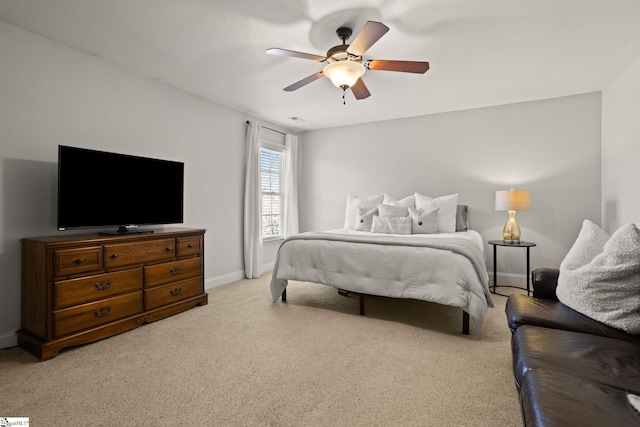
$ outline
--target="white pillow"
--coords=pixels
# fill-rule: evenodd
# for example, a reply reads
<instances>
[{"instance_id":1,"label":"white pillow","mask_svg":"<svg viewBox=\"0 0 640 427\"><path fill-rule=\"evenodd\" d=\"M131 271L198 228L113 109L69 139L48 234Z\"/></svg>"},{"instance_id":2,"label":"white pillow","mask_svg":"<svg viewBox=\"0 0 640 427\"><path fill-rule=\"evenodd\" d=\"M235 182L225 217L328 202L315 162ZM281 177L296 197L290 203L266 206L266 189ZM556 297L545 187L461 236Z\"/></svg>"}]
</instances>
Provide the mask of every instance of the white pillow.
<instances>
[{"instance_id":1,"label":"white pillow","mask_svg":"<svg viewBox=\"0 0 640 427\"><path fill-rule=\"evenodd\" d=\"M409 213L412 220L411 230L412 234L435 234L438 230L438 214L439 208L435 208L428 210L422 211L409 207Z\"/></svg>"},{"instance_id":2,"label":"white pillow","mask_svg":"<svg viewBox=\"0 0 640 427\"><path fill-rule=\"evenodd\" d=\"M378 214L378 209L365 210L361 207L358 207L358 212L356 216L356 221L354 227L355 231L363 231L370 232L372 227L373 216Z\"/></svg>"},{"instance_id":3,"label":"white pillow","mask_svg":"<svg viewBox=\"0 0 640 427\"><path fill-rule=\"evenodd\" d=\"M385 193L382 204L384 204L396 206L415 207L415 199L414 195L411 195L399 200L398 200L391 196Z\"/></svg>"},{"instance_id":4,"label":"white pillow","mask_svg":"<svg viewBox=\"0 0 640 427\"><path fill-rule=\"evenodd\" d=\"M354 230L357 211L358 206L368 210L375 208L377 208L378 204L381 204L385 195L381 194L367 197L360 197L350 194L347 197L344 228Z\"/></svg>"},{"instance_id":5,"label":"white pillow","mask_svg":"<svg viewBox=\"0 0 640 427\"><path fill-rule=\"evenodd\" d=\"M621 227L609 238L607 233L589 220L585 220L578 237L560 266L556 295L561 302L574 310L614 328L636 335L640 335L640 230L633 224L628 224Z\"/></svg>"},{"instance_id":6,"label":"white pillow","mask_svg":"<svg viewBox=\"0 0 640 427\"><path fill-rule=\"evenodd\" d=\"M389 216L393 217L397 216L400 217L409 215L408 207L383 204L379 204L378 207L379 216Z\"/></svg>"},{"instance_id":7,"label":"white pillow","mask_svg":"<svg viewBox=\"0 0 640 427\"><path fill-rule=\"evenodd\" d=\"M576 240L572 247L563 260L560 267L561 270L575 270L588 264L598 255L603 252L605 245L611 236L590 220L584 220L582 227Z\"/></svg>"},{"instance_id":8,"label":"white pillow","mask_svg":"<svg viewBox=\"0 0 640 427\"><path fill-rule=\"evenodd\" d=\"M411 218L407 216L403 217L390 217L374 216L373 219L371 232L375 233L394 234L400 234L404 235L411 234Z\"/></svg>"},{"instance_id":9,"label":"white pillow","mask_svg":"<svg viewBox=\"0 0 640 427\"><path fill-rule=\"evenodd\" d=\"M415 208L422 211L435 208L439 208L438 217L438 232L443 233L454 233L456 230L456 218L458 199L458 193L437 198L432 198L415 192Z\"/></svg>"}]
</instances>

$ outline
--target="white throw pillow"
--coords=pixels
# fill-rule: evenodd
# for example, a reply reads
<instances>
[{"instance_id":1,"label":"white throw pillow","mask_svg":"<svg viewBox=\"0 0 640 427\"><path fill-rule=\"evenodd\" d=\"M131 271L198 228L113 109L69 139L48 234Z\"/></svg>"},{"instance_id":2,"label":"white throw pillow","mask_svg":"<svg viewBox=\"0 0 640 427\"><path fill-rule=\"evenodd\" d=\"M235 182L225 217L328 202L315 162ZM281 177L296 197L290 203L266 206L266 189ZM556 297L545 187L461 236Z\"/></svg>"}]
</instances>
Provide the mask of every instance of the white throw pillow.
<instances>
[{"instance_id":1,"label":"white throw pillow","mask_svg":"<svg viewBox=\"0 0 640 427\"><path fill-rule=\"evenodd\" d=\"M394 234L399 234L406 235L411 234L411 219L409 216L401 217L388 217L374 216L373 219L371 232L375 233Z\"/></svg>"},{"instance_id":2,"label":"white throw pillow","mask_svg":"<svg viewBox=\"0 0 640 427\"><path fill-rule=\"evenodd\" d=\"M438 230L438 214L439 208L435 208L428 210L420 211L412 207L408 208L410 216L412 220L411 230L412 234L435 234Z\"/></svg>"},{"instance_id":3,"label":"white throw pillow","mask_svg":"<svg viewBox=\"0 0 640 427\"><path fill-rule=\"evenodd\" d=\"M575 270L590 263L596 256L603 252L605 245L611 236L590 220L584 220L582 227L574 244L561 263L560 270Z\"/></svg>"},{"instance_id":4,"label":"white throw pillow","mask_svg":"<svg viewBox=\"0 0 640 427\"><path fill-rule=\"evenodd\" d=\"M383 204L379 204L378 207L379 216L385 216L396 217L396 216L400 217L409 215L408 207Z\"/></svg>"},{"instance_id":5,"label":"white throw pillow","mask_svg":"<svg viewBox=\"0 0 640 427\"><path fill-rule=\"evenodd\" d=\"M633 224L624 225L608 238L608 234L586 219L576 241L561 264L556 293L560 301L572 309L607 325L635 335L640 335L640 230Z\"/></svg>"},{"instance_id":6,"label":"white throw pillow","mask_svg":"<svg viewBox=\"0 0 640 427\"><path fill-rule=\"evenodd\" d=\"M382 204L384 204L396 206L415 207L415 199L414 195L408 196L399 200L398 200L391 196L385 193Z\"/></svg>"},{"instance_id":7,"label":"white throw pillow","mask_svg":"<svg viewBox=\"0 0 640 427\"><path fill-rule=\"evenodd\" d=\"M356 216L356 220L354 228L357 231L363 231L370 232L372 227L373 216L378 214L378 209L365 210L361 207L358 207L358 212Z\"/></svg>"},{"instance_id":8,"label":"white throw pillow","mask_svg":"<svg viewBox=\"0 0 640 427\"><path fill-rule=\"evenodd\" d=\"M456 218L458 199L458 193L437 198L432 198L415 192L415 208L422 211L429 210L435 208L439 208L438 217L438 232L443 233L454 233L456 230Z\"/></svg>"},{"instance_id":9,"label":"white throw pillow","mask_svg":"<svg viewBox=\"0 0 640 427\"><path fill-rule=\"evenodd\" d=\"M345 216L344 229L355 229L355 223L358 206L368 210L377 208L378 204L381 204L385 195L381 194L367 197L361 197L349 194L347 198Z\"/></svg>"}]
</instances>

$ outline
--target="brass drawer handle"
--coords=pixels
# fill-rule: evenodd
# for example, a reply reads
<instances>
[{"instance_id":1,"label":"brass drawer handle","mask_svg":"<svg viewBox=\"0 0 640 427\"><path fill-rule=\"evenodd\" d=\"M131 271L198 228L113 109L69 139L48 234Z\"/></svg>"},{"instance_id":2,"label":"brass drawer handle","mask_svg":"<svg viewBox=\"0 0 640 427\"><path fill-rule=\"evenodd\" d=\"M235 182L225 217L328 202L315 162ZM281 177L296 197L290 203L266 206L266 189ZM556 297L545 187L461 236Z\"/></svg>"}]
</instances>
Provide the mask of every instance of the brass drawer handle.
<instances>
[{"instance_id":1,"label":"brass drawer handle","mask_svg":"<svg viewBox=\"0 0 640 427\"><path fill-rule=\"evenodd\" d=\"M77 259L75 261L76 264L81 264L87 261L85 260L87 259L81 258Z\"/></svg>"},{"instance_id":2,"label":"brass drawer handle","mask_svg":"<svg viewBox=\"0 0 640 427\"><path fill-rule=\"evenodd\" d=\"M117 259L120 255L117 253L115 253L111 255L112 260L113 259Z\"/></svg>"},{"instance_id":3,"label":"brass drawer handle","mask_svg":"<svg viewBox=\"0 0 640 427\"><path fill-rule=\"evenodd\" d=\"M169 292L173 296L177 296L181 294L182 290L182 288L175 288Z\"/></svg>"},{"instance_id":4,"label":"brass drawer handle","mask_svg":"<svg viewBox=\"0 0 640 427\"><path fill-rule=\"evenodd\" d=\"M107 306L105 307L101 307L98 309L94 310L94 317L99 318L104 317L110 314L111 310L112 310L111 306Z\"/></svg>"},{"instance_id":5,"label":"brass drawer handle","mask_svg":"<svg viewBox=\"0 0 640 427\"><path fill-rule=\"evenodd\" d=\"M170 271L171 274L174 275L180 274L182 271L183 270L179 267L173 267L175 268L171 268Z\"/></svg>"},{"instance_id":6,"label":"brass drawer handle","mask_svg":"<svg viewBox=\"0 0 640 427\"><path fill-rule=\"evenodd\" d=\"M109 289L112 285L112 281L110 280L106 280L108 281L103 281L95 283L94 286L95 290L96 290L100 291Z\"/></svg>"},{"instance_id":7,"label":"brass drawer handle","mask_svg":"<svg viewBox=\"0 0 640 427\"><path fill-rule=\"evenodd\" d=\"M167 252L171 252L173 250L172 247L168 246L170 247L166 247L165 250Z\"/></svg>"},{"instance_id":8,"label":"brass drawer handle","mask_svg":"<svg viewBox=\"0 0 640 427\"><path fill-rule=\"evenodd\" d=\"M192 249L193 247L193 245L192 244L188 244L187 247L188 249Z\"/></svg>"}]
</instances>

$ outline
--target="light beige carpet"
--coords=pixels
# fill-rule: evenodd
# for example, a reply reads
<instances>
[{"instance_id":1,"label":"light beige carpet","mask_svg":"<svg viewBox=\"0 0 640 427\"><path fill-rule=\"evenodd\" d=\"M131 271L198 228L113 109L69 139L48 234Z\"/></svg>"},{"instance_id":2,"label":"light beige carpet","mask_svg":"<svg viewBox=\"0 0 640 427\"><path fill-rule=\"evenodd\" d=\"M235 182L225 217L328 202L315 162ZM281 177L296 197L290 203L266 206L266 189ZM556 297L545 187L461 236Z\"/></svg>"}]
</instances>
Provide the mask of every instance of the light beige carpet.
<instances>
[{"instance_id":1,"label":"light beige carpet","mask_svg":"<svg viewBox=\"0 0 640 427\"><path fill-rule=\"evenodd\" d=\"M245 280L209 290L209 304L98 342L61 352L57 357L44 363L18 348L0 350L0 417L29 417L32 426L254 426L521 426L521 416L511 368L510 337L504 312L505 298L497 296L483 328L477 331L472 323L470 336L461 335L461 310L425 302L374 297L366 297L366 317L358 316L358 299L340 296L333 287L292 281L288 289L288 303L271 303L269 292L269 273L256 280Z\"/></svg>"}]
</instances>

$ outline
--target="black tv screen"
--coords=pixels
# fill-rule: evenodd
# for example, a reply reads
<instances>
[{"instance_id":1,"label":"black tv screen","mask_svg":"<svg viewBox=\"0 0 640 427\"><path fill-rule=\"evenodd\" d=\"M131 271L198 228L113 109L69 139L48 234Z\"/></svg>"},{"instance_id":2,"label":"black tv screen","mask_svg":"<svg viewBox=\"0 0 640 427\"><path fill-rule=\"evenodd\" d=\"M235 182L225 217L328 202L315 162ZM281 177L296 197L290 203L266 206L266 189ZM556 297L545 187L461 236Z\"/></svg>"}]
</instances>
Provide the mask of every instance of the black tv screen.
<instances>
[{"instance_id":1,"label":"black tv screen","mask_svg":"<svg viewBox=\"0 0 640 427\"><path fill-rule=\"evenodd\" d=\"M58 161L58 210L57 223L58 229L119 226L119 233L134 229L138 225L183 223L183 203L184 163L59 145Z\"/></svg>"}]
</instances>

